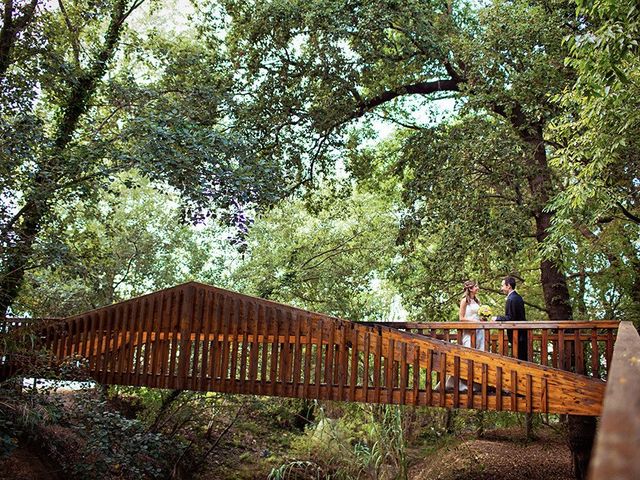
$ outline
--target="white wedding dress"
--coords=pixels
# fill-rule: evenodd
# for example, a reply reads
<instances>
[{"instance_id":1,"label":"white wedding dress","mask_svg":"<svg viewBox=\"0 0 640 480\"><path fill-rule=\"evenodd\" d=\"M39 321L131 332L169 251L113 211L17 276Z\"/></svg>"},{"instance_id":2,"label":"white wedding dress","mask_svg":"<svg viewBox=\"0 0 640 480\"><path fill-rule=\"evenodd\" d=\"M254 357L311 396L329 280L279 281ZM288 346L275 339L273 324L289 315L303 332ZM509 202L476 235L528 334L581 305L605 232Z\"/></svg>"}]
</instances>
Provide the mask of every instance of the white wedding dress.
<instances>
[{"instance_id":1,"label":"white wedding dress","mask_svg":"<svg viewBox=\"0 0 640 480\"><path fill-rule=\"evenodd\" d=\"M471 320L480 322L480 319L478 315L478 311L480 306L478 303L474 302L467 305L464 317ZM476 329L476 343L475 348L481 350L485 351L485 338L483 329ZM471 340L471 333L463 333L462 340L462 345L466 347L472 347Z\"/></svg>"},{"instance_id":2,"label":"white wedding dress","mask_svg":"<svg viewBox=\"0 0 640 480\"><path fill-rule=\"evenodd\" d=\"M476 301L466 306L464 318L480 322L478 312L480 305ZM477 329L475 333L476 339L476 349L483 350L485 349L485 338L483 329ZM462 345L471 348L472 346L471 337L471 333L464 332L462 336ZM449 391L453 390L455 384L455 380L453 376L447 376L445 386L446 390ZM467 380L459 380L459 391L464 392L468 391ZM474 384L474 391L479 391L478 384Z\"/></svg>"}]
</instances>

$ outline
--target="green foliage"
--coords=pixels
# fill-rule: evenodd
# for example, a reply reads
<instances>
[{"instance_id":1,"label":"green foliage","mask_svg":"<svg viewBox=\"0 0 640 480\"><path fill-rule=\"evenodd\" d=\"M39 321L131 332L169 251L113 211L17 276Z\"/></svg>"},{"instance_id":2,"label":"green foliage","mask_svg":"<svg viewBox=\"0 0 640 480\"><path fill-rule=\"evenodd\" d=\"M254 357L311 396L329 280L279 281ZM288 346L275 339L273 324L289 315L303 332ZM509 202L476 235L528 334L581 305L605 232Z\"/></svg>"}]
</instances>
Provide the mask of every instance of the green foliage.
<instances>
[{"instance_id":1,"label":"green foliage","mask_svg":"<svg viewBox=\"0 0 640 480\"><path fill-rule=\"evenodd\" d=\"M104 478L118 476L122 478L165 478L173 466L177 453L181 449L177 440L157 433L147 432L139 421L123 418L120 414L106 410L106 402L81 401L67 420L71 423L71 433L78 438L73 442L79 449L70 454L65 441L53 446L53 455L58 457L65 468L74 478L99 477Z\"/></svg>"},{"instance_id":2,"label":"green foliage","mask_svg":"<svg viewBox=\"0 0 640 480\"><path fill-rule=\"evenodd\" d=\"M406 437L403 429L402 412L401 408L393 406L366 406L359 411L351 410L349 414L337 419L331 419L321 413L316 424L309 427L303 436L293 443L291 452L293 459L278 467L273 469L270 475L270 479L301 478L320 478L343 479L358 478L377 479L382 475L393 478L406 479L408 463L406 452Z\"/></svg>"},{"instance_id":3,"label":"green foliage","mask_svg":"<svg viewBox=\"0 0 640 480\"><path fill-rule=\"evenodd\" d=\"M37 443L42 451L70 478L108 478L137 479L167 478L179 453L183 447L179 439L147 431L139 421L125 418L108 406L104 399L97 398L92 392L53 395L49 389L39 390L28 390L24 393L2 389L0 393L2 397L2 409L0 413L0 435L14 445L18 442Z\"/></svg>"},{"instance_id":4,"label":"green foliage","mask_svg":"<svg viewBox=\"0 0 640 480\"><path fill-rule=\"evenodd\" d=\"M638 202L640 161L640 115L639 92L640 66L638 40L640 29L640 11L635 1L579 1L577 13L581 22L579 32L565 39L571 51L565 62L576 70L576 80L556 98L568 113L556 120L555 130L561 146L555 164L564 175L563 188L547 208L556 212L553 235L548 239L547 253L563 260L567 268L579 272L588 292L584 301L599 304L602 316L636 318L640 308L640 206Z\"/></svg>"},{"instance_id":5,"label":"green foliage","mask_svg":"<svg viewBox=\"0 0 640 480\"><path fill-rule=\"evenodd\" d=\"M162 193L146 178L133 171L120 175L109 185L109 189L96 200L79 200L56 211L57 222L53 222L42 232L35 253L43 265L29 271L14 310L45 316L63 316L92 309L151 291L171 286L194 278L215 277L222 267L220 257L210 255L217 235L222 235L211 221L211 227L197 230L183 222L179 196L168 186Z\"/></svg>"},{"instance_id":6,"label":"green foliage","mask_svg":"<svg viewBox=\"0 0 640 480\"><path fill-rule=\"evenodd\" d=\"M248 258L232 275L231 282L234 287L247 293L354 320L385 319L394 293L384 279L394 253L393 241L396 229L396 221L386 200L372 193L361 193L346 191L347 197L334 196L334 191L327 189L310 196L306 205L301 199L287 202L256 219L248 238Z\"/></svg>"}]
</instances>

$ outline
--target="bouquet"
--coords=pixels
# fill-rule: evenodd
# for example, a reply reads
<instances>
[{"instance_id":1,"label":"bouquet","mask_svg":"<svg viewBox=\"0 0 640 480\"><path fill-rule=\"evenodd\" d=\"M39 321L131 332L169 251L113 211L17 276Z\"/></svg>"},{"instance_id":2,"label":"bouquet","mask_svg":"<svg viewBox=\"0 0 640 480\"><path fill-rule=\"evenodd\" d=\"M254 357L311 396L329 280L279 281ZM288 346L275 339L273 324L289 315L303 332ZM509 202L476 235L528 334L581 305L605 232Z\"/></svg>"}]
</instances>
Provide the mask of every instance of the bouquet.
<instances>
[{"instance_id":1,"label":"bouquet","mask_svg":"<svg viewBox=\"0 0 640 480\"><path fill-rule=\"evenodd\" d=\"M493 315L493 313L491 307L487 305L481 305L478 310L478 315L482 321L488 321Z\"/></svg>"}]
</instances>

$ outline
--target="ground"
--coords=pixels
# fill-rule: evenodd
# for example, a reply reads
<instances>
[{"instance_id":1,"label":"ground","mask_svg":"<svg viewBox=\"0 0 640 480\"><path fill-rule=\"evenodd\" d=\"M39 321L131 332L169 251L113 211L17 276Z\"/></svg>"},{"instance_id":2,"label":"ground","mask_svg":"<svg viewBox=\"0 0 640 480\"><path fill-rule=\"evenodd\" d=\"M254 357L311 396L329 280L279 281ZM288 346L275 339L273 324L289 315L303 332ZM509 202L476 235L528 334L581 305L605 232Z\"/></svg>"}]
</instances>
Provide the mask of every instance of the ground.
<instances>
[{"instance_id":1,"label":"ground","mask_svg":"<svg viewBox=\"0 0 640 480\"><path fill-rule=\"evenodd\" d=\"M25 446L19 446L11 452L9 456L5 458L0 458L0 480L55 480L60 478L54 467L47 462L34 448Z\"/></svg>"},{"instance_id":2,"label":"ground","mask_svg":"<svg viewBox=\"0 0 640 480\"><path fill-rule=\"evenodd\" d=\"M532 480L573 480L570 450L562 436L551 428L546 427L538 430L538 439L533 442L527 442L519 428L488 431L482 439L467 438L438 450L421 461L417 461L410 469L409 476L410 480L513 480L525 478Z\"/></svg>"},{"instance_id":3,"label":"ground","mask_svg":"<svg viewBox=\"0 0 640 480\"><path fill-rule=\"evenodd\" d=\"M410 447L407 453L410 468L408 478L412 480L512 480L524 478L535 480L573 480L570 451L559 428L541 425L536 430L537 440L529 442L524 437L523 425L514 425L507 428L488 430L480 440L471 431L457 436L446 435L424 438L417 434L415 444ZM264 403L258 402L251 405L222 437L214 452L208 458L205 469L197 476L198 480L228 479L241 480L266 479L272 468L280 466L285 458L289 458L292 441L300 434L285 416L280 417L279 410L271 406L257 408ZM36 446L23 444L14 449L8 457L0 458L0 480L55 480L62 477L55 471L55 467ZM228 418L220 421L221 429L229 423Z\"/></svg>"}]
</instances>

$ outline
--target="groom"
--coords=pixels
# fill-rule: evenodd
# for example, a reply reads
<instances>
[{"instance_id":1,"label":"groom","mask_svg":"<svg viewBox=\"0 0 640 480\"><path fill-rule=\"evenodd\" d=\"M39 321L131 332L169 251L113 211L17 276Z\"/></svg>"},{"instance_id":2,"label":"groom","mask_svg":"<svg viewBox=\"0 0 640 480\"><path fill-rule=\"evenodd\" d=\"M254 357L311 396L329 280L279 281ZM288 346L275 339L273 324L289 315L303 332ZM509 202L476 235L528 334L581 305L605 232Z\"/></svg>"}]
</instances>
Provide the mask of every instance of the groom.
<instances>
[{"instance_id":1,"label":"groom","mask_svg":"<svg viewBox=\"0 0 640 480\"><path fill-rule=\"evenodd\" d=\"M523 299L516 291L516 281L514 277L508 276L502 280L501 291L507 295L505 309L505 315L496 317L495 321L505 321L509 322L526 321L525 307ZM528 330L508 330L508 335L509 343L513 344L513 332L516 332L517 338L518 359L528 361Z\"/></svg>"}]
</instances>

